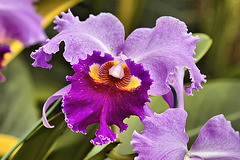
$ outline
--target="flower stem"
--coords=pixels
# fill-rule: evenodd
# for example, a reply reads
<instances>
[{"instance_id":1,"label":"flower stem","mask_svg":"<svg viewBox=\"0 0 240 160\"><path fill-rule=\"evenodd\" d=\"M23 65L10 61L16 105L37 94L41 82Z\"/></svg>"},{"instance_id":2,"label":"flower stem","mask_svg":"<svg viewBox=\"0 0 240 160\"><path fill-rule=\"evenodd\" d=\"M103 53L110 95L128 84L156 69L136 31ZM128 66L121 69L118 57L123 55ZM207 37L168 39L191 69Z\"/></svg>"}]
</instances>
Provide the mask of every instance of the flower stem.
<instances>
[{"instance_id":1,"label":"flower stem","mask_svg":"<svg viewBox=\"0 0 240 160\"><path fill-rule=\"evenodd\" d=\"M18 146L24 142L42 123L42 118L26 133L19 141L7 154L3 156L1 160L5 160L9 158L9 157L14 151L14 149L15 151L17 147L18 149ZM47 110L46 116L49 116L51 114L61 101L63 99L58 99L48 111Z\"/></svg>"}]
</instances>

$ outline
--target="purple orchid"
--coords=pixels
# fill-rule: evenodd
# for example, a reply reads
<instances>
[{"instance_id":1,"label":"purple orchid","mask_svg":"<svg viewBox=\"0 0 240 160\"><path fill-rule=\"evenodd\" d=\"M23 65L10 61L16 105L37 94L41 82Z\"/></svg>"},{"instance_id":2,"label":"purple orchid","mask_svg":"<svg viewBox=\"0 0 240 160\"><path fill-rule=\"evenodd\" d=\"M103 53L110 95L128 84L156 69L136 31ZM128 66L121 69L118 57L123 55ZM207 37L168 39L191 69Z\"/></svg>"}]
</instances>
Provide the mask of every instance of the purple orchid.
<instances>
[{"instance_id":1,"label":"purple orchid","mask_svg":"<svg viewBox=\"0 0 240 160\"><path fill-rule=\"evenodd\" d=\"M35 0L1 0L0 3L0 44L9 40L16 39L22 42L25 46L29 46L40 42L44 42L46 40L46 36L41 26L41 19L40 15L37 14L33 5L34 1Z\"/></svg>"},{"instance_id":2,"label":"purple orchid","mask_svg":"<svg viewBox=\"0 0 240 160\"><path fill-rule=\"evenodd\" d=\"M35 61L32 65L50 69L52 66L46 62L51 60L53 54L59 51L59 44L63 41L65 44L64 58L72 65L75 72L74 76L66 78L72 84L62 89L48 99L43 108L43 121L45 126L51 128L46 119L45 112L51 103L59 98L63 98L62 105L68 126L74 131L85 133L87 126L93 123L100 123L100 128L96 134L97 137L91 142L94 144L103 144L116 139L116 135L109 130L109 126L114 124L119 126L121 132L128 127L122 121L131 115L138 115L142 121L146 115L143 108L148 107L146 103L150 101L147 95L163 95L171 107L173 98L169 84L175 87L178 93L180 106L183 107L183 85L184 67L188 68L192 82L191 86L186 89L187 94L191 95L193 89L201 88L201 82L205 82L205 76L200 74L199 70L194 63L195 59L191 56L195 54L194 50L199 37L194 37L188 32L185 24L177 19L172 17L162 17L158 19L154 28L142 28L136 29L124 42L124 28L122 24L116 17L109 13L102 13L96 16L91 15L86 21L79 21L78 17L74 17L70 11L67 13L62 13L62 18L56 17L54 23L58 25L55 28L59 33L38 50L30 55Z\"/></svg>"},{"instance_id":3,"label":"purple orchid","mask_svg":"<svg viewBox=\"0 0 240 160\"><path fill-rule=\"evenodd\" d=\"M143 124L145 128L141 135L134 131L133 136L131 143L134 147L134 151L138 152L138 157L134 158L141 160L149 159L170 160L181 160L185 159L198 160L235 160L240 159L240 140L239 133L235 131L231 126L230 122L225 119L223 115L219 115L215 116L209 120L202 128L196 140L189 151L187 149L188 136L185 132L185 127L187 115L187 112L180 108L174 109L171 108L160 114L153 113L152 116L147 117L143 120Z\"/></svg>"},{"instance_id":4,"label":"purple orchid","mask_svg":"<svg viewBox=\"0 0 240 160\"><path fill-rule=\"evenodd\" d=\"M46 40L46 36L44 31L41 26L41 17L36 12L33 5L34 0L1 0L0 3L0 45L5 43L4 48L6 48L7 43L12 40L17 40L21 41L24 45L25 46L29 46L38 43L43 42ZM1 49L0 72L4 68L3 63L4 59L3 58L3 54L4 54ZM5 80L3 79L6 79L0 73L0 82Z\"/></svg>"}]
</instances>

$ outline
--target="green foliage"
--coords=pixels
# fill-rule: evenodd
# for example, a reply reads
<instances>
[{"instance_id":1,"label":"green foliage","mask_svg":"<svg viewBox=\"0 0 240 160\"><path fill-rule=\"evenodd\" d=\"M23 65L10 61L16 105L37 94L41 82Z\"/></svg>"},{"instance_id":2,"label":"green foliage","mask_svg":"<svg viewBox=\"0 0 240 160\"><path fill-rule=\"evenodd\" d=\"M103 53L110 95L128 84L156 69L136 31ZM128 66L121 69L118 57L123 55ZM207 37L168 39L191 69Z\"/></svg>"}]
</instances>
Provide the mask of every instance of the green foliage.
<instances>
[{"instance_id":1,"label":"green foliage","mask_svg":"<svg viewBox=\"0 0 240 160\"><path fill-rule=\"evenodd\" d=\"M107 154L108 153L116 147L119 143L120 142L115 142L111 143L105 147L98 153L92 157L87 160L99 160L104 159L108 157Z\"/></svg>"},{"instance_id":2,"label":"green foliage","mask_svg":"<svg viewBox=\"0 0 240 160\"><path fill-rule=\"evenodd\" d=\"M15 155L14 154L13 160L18 160L22 159L27 160L42 160L47 154L49 150L56 140L66 129L67 128L66 123L65 123L63 113L59 114L49 122L55 126L55 128L51 129L49 129L42 125L37 129L33 132L33 134L28 137L24 142L22 146Z\"/></svg>"},{"instance_id":3,"label":"green foliage","mask_svg":"<svg viewBox=\"0 0 240 160\"><path fill-rule=\"evenodd\" d=\"M13 135L17 137L23 136L37 121L38 117L38 113L34 99L34 93L33 95L34 88L32 80L27 67L25 66L24 61L19 58L13 61L8 65L6 70L3 70L3 74L4 74L6 78L6 82L0 84L0 123L0 132L3 133Z\"/></svg>"},{"instance_id":4,"label":"green foliage","mask_svg":"<svg viewBox=\"0 0 240 160\"><path fill-rule=\"evenodd\" d=\"M204 69L206 74L211 75L211 78L215 78L228 77L233 74L239 78L240 72L235 72L235 70L239 68L240 64L239 58L240 60L239 53L240 49L239 47L240 23L239 19L240 7L240 1L232 0L223 1L215 0L210 1L201 1L201 2L198 8L199 9L197 13L201 13L197 16L198 24L199 28L200 26L201 32L208 34L212 38L214 42L209 52L210 53L206 55L205 60L202 65L202 69Z\"/></svg>"},{"instance_id":5,"label":"green foliage","mask_svg":"<svg viewBox=\"0 0 240 160\"><path fill-rule=\"evenodd\" d=\"M92 125L87 128L87 135L85 135L81 133L77 133L73 132L68 128L63 134L57 141L55 146L50 154L47 159L52 160L67 160L65 159L77 160L82 159L87 156L87 155L92 149L94 147L90 142L91 139L95 138L96 127L97 129L98 125L97 125Z\"/></svg>"},{"instance_id":6,"label":"green foliage","mask_svg":"<svg viewBox=\"0 0 240 160\"><path fill-rule=\"evenodd\" d=\"M201 39L199 40L201 41L197 42L195 51L196 53L196 55L194 57L196 60L197 63L207 52L211 46L212 44L212 40L207 34L201 33L194 33L193 35L194 37L197 36Z\"/></svg>"},{"instance_id":7,"label":"green foliage","mask_svg":"<svg viewBox=\"0 0 240 160\"><path fill-rule=\"evenodd\" d=\"M188 117L187 121L186 130L190 138L190 144L194 142L199 132L201 127L207 122L207 120L216 115L220 114L224 114L227 120L231 121L232 125L235 130L240 131L240 112L239 108L240 104L240 99L238 98L240 87L240 81L231 79L221 79L217 80L211 81L202 86L205 88L198 93L195 92L193 97L185 97L185 108L188 113Z\"/></svg>"},{"instance_id":8,"label":"green foliage","mask_svg":"<svg viewBox=\"0 0 240 160\"><path fill-rule=\"evenodd\" d=\"M128 154L135 153L132 151L133 147L134 146L130 145L130 141L132 140L132 134L134 130L138 131L139 132L143 130L144 128L139 118L135 116L131 116L131 117L124 120L124 123L128 124L128 126L127 130L122 133L119 134L121 144L115 149L116 152L120 154Z\"/></svg>"}]
</instances>

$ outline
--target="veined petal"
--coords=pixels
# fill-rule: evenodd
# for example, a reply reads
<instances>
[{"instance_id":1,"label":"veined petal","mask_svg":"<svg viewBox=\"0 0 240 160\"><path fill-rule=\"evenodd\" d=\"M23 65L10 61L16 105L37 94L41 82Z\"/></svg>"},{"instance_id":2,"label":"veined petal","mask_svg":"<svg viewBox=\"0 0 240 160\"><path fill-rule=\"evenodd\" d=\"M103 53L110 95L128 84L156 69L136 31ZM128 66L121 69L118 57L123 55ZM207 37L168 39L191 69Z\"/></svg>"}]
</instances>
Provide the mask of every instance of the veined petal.
<instances>
[{"instance_id":1,"label":"veined petal","mask_svg":"<svg viewBox=\"0 0 240 160\"><path fill-rule=\"evenodd\" d=\"M205 76L200 74L199 70L195 64L195 60L192 55L195 55L196 42L200 39L197 37L193 37L191 33L187 33L187 28L184 22L182 22L175 18L171 17L160 17L156 22L156 26L152 29L148 28L144 28L136 29L127 39L124 48L123 53L128 57L132 59L138 63L142 63L147 70L149 70L151 77L153 80L153 84L149 90L149 94L154 95L162 95L167 94L170 90L168 79L169 75L174 73L175 68L177 67L181 68L185 67L189 69L192 85L186 89L188 95L192 95L192 90L195 89L201 88L201 82L205 82Z\"/></svg>"},{"instance_id":2,"label":"veined petal","mask_svg":"<svg viewBox=\"0 0 240 160\"><path fill-rule=\"evenodd\" d=\"M1 45L0 43L0 82L2 82L6 79L5 78L1 73L1 72L5 67L3 64L4 59L4 55L7 53L10 53L10 49L9 45L4 44L6 45Z\"/></svg>"},{"instance_id":3,"label":"veined petal","mask_svg":"<svg viewBox=\"0 0 240 160\"><path fill-rule=\"evenodd\" d=\"M200 132L198 137L192 146L189 152L189 154L193 156L197 156L201 157L205 160L235 160L240 159L240 140L239 133L235 131L232 127L230 122L225 119L223 115L219 115L210 119L202 128Z\"/></svg>"},{"instance_id":4,"label":"veined petal","mask_svg":"<svg viewBox=\"0 0 240 160\"><path fill-rule=\"evenodd\" d=\"M86 21L79 21L78 17L73 16L69 9L68 13L62 13L62 18L56 17L54 23L58 25L55 28L59 33L45 44L41 50L50 55L54 53L55 54L59 49L59 45L63 40L65 44L65 50L63 54L65 59L72 64L77 64L79 59L85 59L87 56L87 54L92 54L93 50L99 51L103 53L108 53L114 56L121 52L123 47L124 39L124 28L120 21L116 17L109 13L102 13L96 16L91 15ZM33 56L38 53L42 51L37 51L31 54L33 58L37 61L41 56ZM45 68L45 65L37 64L39 66Z\"/></svg>"},{"instance_id":5,"label":"veined petal","mask_svg":"<svg viewBox=\"0 0 240 160\"><path fill-rule=\"evenodd\" d=\"M41 26L41 22L42 18L37 13L33 5L33 0L25 0L21 1L15 0L1 0L0 3L0 42L7 41L5 40L12 39L16 39L20 41L26 46L27 46L38 43L43 42L46 40L46 36L44 31Z\"/></svg>"},{"instance_id":6,"label":"veined petal","mask_svg":"<svg viewBox=\"0 0 240 160\"><path fill-rule=\"evenodd\" d=\"M138 157L134 158L141 160L153 159L172 160L183 160L187 152L187 147L188 137L185 131L185 126L187 114L183 109L176 108L178 109L167 109L163 114L158 114L154 113L151 117L147 117L143 120L143 124L145 128L141 135L134 131L133 136L131 143L134 147L134 151L138 153Z\"/></svg>"},{"instance_id":7,"label":"veined petal","mask_svg":"<svg viewBox=\"0 0 240 160\"><path fill-rule=\"evenodd\" d=\"M65 87L60 90L53 95L48 98L43 107L42 115L43 117L42 116L44 126L48 128L52 128L55 126L51 126L48 122L46 116L46 112L49 106L56 100L63 97L70 89L71 87L71 85L69 85Z\"/></svg>"},{"instance_id":8,"label":"veined petal","mask_svg":"<svg viewBox=\"0 0 240 160\"><path fill-rule=\"evenodd\" d=\"M123 120L133 115L139 116L142 121L145 116L144 107L145 103L150 101L146 91L150 88L152 81L149 77L149 73L143 69L142 65L136 64L130 60L126 60L125 62L130 71L131 75L136 77L141 81L141 85L134 89L130 90L126 90L111 83L107 84L101 83L97 83L91 75L90 69L93 64L97 64L101 67L108 63L113 61L114 59L110 54L106 54L102 57L100 52L94 52L94 53L90 56L89 54L86 60L82 60L80 59L78 64L72 65L75 73L72 77L67 77L67 80L71 82L71 89L63 98L63 110L67 124L74 131L79 132L86 133L86 127L91 124L96 123L100 123L100 129L97 131L95 140L90 141L94 144L103 144L108 143L115 140L117 136L110 130L109 126L115 124L120 128L120 132L127 129L127 124L123 124Z\"/></svg>"}]
</instances>

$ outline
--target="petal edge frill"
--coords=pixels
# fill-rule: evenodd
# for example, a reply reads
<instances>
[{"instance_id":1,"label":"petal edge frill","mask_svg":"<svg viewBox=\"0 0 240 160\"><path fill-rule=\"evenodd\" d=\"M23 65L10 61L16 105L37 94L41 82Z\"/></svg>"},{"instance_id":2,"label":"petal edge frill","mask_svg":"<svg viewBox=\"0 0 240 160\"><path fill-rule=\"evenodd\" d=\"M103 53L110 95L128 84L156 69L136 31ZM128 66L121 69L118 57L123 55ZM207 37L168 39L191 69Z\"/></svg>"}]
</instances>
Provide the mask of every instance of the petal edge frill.
<instances>
[{"instance_id":1,"label":"petal edge frill","mask_svg":"<svg viewBox=\"0 0 240 160\"><path fill-rule=\"evenodd\" d=\"M64 58L73 65L73 64L77 64L79 59L86 59L87 55L92 53L94 50L99 51L103 53L108 53L115 56L122 51L124 40L124 28L120 21L116 17L109 13L102 13L96 16L91 15L87 20L83 21L79 21L79 17L74 17L70 10L68 10L68 13L62 13L62 18L57 17L56 15L54 23L58 25L54 28L60 32L44 45L42 50L49 55L54 54L59 51L59 44L64 41L65 46L65 50L63 54ZM31 54L37 54L41 51L37 51ZM36 65L46 68L40 64Z\"/></svg>"},{"instance_id":2,"label":"petal edge frill","mask_svg":"<svg viewBox=\"0 0 240 160\"><path fill-rule=\"evenodd\" d=\"M157 96L166 94L170 91L169 82L168 78L170 74L174 74L175 67L185 68L184 67L188 68L191 76L192 85L187 90L187 94L191 95L193 89L201 88L201 82L205 82L205 76L200 74L199 69L195 66L193 55L195 55L196 42L199 41L199 37L193 37L191 33L187 33L187 28L184 22L172 17L161 17L156 21L156 25L153 29L147 28L143 28L137 29L130 34L126 41L123 52L126 56L134 60L138 63L142 63L147 70L149 70L151 77L153 80L153 84L149 90L149 94Z\"/></svg>"},{"instance_id":3,"label":"petal edge frill","mask_svg":"<svg viewBox=\"0 0 240 160\"><path fill-rule=\"evenodd\" d=\"M52 56L51 54L48 54L44 52L42 47L41 46L38 50L32 53L31 54L31 58L35 59L35 61L31 64L35 67L39 67L51 69L52 67L53 66L47 63L47 62L51 60Z\"/></svg>"}]
</instances>

